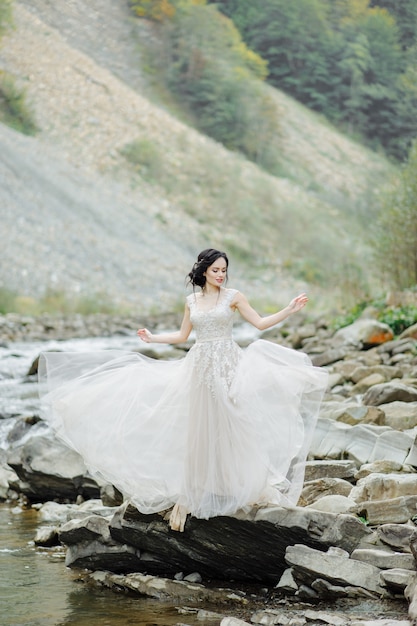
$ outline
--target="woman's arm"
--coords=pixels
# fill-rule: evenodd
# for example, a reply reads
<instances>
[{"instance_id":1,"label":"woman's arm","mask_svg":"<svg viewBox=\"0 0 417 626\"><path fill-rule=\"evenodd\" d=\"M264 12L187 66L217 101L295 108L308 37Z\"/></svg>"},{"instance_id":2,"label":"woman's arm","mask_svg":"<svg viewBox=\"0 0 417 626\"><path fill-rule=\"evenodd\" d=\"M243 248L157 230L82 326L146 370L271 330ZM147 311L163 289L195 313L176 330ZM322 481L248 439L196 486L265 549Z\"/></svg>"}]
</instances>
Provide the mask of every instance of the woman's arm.
<instances>
[{"instance_id":1,"label":"woman's arm","mask_svg":"<svg viewBox=\"0 0 417 626\"><path fill-rule=\"evenodd\" d=\"M190 318L190 313L188 305L186 303L180 330L170 333L163 333L155 335L145 328L139 329L137 333L141 340L147 343L161 343L176 344L185 342L188 338L192 329L192 326Z\"/></svg>"},{"instance_id":2,"label":"woman's arm","mask_svg":"<svg viewBox=\"0 0 417 626\"><path fill-rule=\"evenodd\" d=\"M307 296L303 293L293 299L285 308L278 312L264 317L260 316L250 304L245 296L239 292L238 292L232 302L233 307L238 310L241 316L259 330L263 331L281 322L291 315L304 307L308 300Z\"/></svg>"}]
</instances>

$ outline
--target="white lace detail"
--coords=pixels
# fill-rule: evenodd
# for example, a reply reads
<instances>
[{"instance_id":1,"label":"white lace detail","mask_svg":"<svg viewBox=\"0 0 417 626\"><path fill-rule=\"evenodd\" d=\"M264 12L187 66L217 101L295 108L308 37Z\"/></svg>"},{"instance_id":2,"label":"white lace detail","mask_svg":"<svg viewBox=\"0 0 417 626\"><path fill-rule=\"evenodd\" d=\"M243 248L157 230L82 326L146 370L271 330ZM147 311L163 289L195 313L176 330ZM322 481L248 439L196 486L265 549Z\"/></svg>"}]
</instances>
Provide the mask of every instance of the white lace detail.
<instances>
[{"instance_id":1,"label":"white lace detail","mask_svg":"<svg viewBox=\"0 0 417 626\"><path fill-rule=\"evenodd\" d=\"M230 304L238 290L230 289L225 289L218 304L208 311L199 310L196 296L192 294L186 298L190 309L190 318L196 333L196 342L192 349L195 365L198 384L207 386L213 395L218 392L219 387L228 393L242 351L232 339L233 318L234 312Z\"/></svg>"}]
</instances>

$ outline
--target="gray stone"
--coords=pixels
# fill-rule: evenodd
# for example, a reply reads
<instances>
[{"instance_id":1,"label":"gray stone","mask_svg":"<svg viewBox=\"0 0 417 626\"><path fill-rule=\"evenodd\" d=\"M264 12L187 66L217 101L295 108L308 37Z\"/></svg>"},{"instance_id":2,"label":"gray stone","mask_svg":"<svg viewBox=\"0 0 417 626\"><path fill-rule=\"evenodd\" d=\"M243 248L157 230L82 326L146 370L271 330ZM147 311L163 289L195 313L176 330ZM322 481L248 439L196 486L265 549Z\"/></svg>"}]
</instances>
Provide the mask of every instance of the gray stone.
<instances>
[{"instance_id":1,"label":"gray stone","mask_svg":"<svg viewBox=\"0 0 417 626\"><path fill-rule=\"evenodd\" d=\"M97 537L102 537L105 539L110 539L109 524L108 520L98 515L91 515L85 518L70 520L60 527L59 532L59 537L61 542L67 545L71 545L97 539Z\"/></svg>"},{"instance_id":2,"label":"gray stone","mask_svg":"<svg viewBox=\"0 0 417 626\"><path fill-rule=\"evenodd\" d=\"M413 428L417 425L417 403L411 402L394 401L389 403L380 405L380 410L381 408L385 415L385 423L394 429L399 430L405 430Z\"/></svg>"},{"instance_id":3,"label":"gray stone","mask_svg":"<svg viewBox=\"0 0 417 626\"><path fill-rule=\"evenodd\" d=\"M34 540L35 545L46 547L49 547L59 545L58 531L57 527L53 526L49 526L47 527L41 527L37 529Z\"/></svg>"},{"instance_id":4,"label":"gray stone","mask_svg":"<svg viewBox=\"0 0 417 626\"><path fill-rule=\"evenodd\" d=\"M387 499L391 500L403 496L417 496L417 474L371 474L364 478L360 479L355 487L353 487L350 496L358 503L368 501L383 500Z\"/></svg>"},{"instance_id":5,"label":"gray stone","mask_svg":"<svg viewBox=\"0 0 417 626\"><path fill-rule=\"evenodd\" d=\"M390 474L399 473L397 474L406 473L415 473L415 470L411 467L394 461L386 460L377 460L371 463L363 464L356 474L355 476L356 482L363 478L372 474Z\"/></svg>"},{"instance_id":6,"label":"gray stone","mask_svg":"<svg viewBox=\"0 0 417 626\"><path fill-rule=\"evenodd\" d=\"M22 491L29 499L44 500L52 500L56 498L67 498L75 500L79 494L88 497L97 497L99 493L98 485L92 478L88 477L86 468L80 455L53 437L46 436L33 436L20 445L11 449L7 457L7 462L15 471L22 483Z\"/></svg>"},{"instance_id":7,"label":"gray stone","mask_svg":"<svg viewBox=\"0 0 417 626\"><path fill-rule=\"evenodd\" d=\"M179 602L209 602L214 604L221 603L226 603L238 605L243 605L247 603L246 597L243 593L228 589L210 589L200 584L181 581L147 575L136 572L124 575L113 573L109 571L94 571L89 577L91 580L100 585L118 590L122 589L134 592L142 596L146 596L164 600L169 600Z\"/></svg>"},{"instance_id":8,"label":"gray stone","mask_svg":"<svg viewBox=\"0 0 417 626\"><path fill-rule=\"evenodd\" d=\"M355 500L345 496L339 495L326 495L309 504L306 508L320 511L325 512L329 512L338 514L342 513L346 513L355 508L356 504Z\"/></svg>"},{"instance_id":9,"label":"gray stone","mask_svg":"<svg viewBox=\"0 0 417 626\"><path fill-rule=\"evenodd\" d=\"M398 524L407 522L417 514L417 496L403 496L389 500L369 501L363 502L357 505L356 514L366 519L369 524L373 526L384 524L394 523Z\"/></svg>"},{"instance_id":10,"label":"gray stone","mask_svg":"<svg viewBox=\"0 0 417 626\"><path fill-rule=\"evenodd\" d=\"M397 568L393 567L392 569L388 569L381 571L380 578L380 584L386 587L391 588L398 593L405 590L408 585L416 578L415 570Z\"/></svg>"},{"instance_id":11,"label":"gray stone","mask_svg":"<svg viewBox=\"0 0 417 626\"><path fill-rule=\"evenodd\" d=\"M371 564L381 569L386 569L399 568L403 570L415 570L415 562L413 556L410 554L406 554L385 549L367 549L359 548L352 551L351 558L362 562Z\"/></svg>"},{"instance_id":12,"label":"gray stone","mask_svg":"<svg viewBox=\"0 0 417 626\"><path fill-rule=\"evenodd\" d=\"M308 482L323 479L342 479L348 481L353 479L357 470L357 466L353 461L347 460L316 460L314 461L307 461L305 468L305 482Z\"/></svg>"},{"instance_id":13,"label":"gray stone","mask_svg":"<svg viewBox=\"0 0 417 626\"><path fill-rule=\"evenodd\" d=\"M375 385L366 392L363 398L363 404L377 406L397 401L410 402L417 402L417 389L416 389L401 382L391 381L392 382Z\"/></svg>"},{"instance_id":14,"label":"gray stone","mask_svg":"<svg viewBox=\"0 0 417 626\"><path fill-rule=\"evenodd\" d=\"M320 498L329 495L334 495L349 496L350 492L352 488L352 484L346 480L338 478L322 478L305 482L302 492L301 497L304 506L311 504Z\"/></svg>"},{"instance_id":15,"label":"gray stone","mask_svg":"<svg viewBox=\"0 0 417 626\"><path fill-rule=\"evenodd\" d=\"M410 524L384 524L378 527L376 531L381 541L382 542L394 549L400 549L402 552L411 553L410 542L416 530L415 524L408 523Z\"/></svg>"},{"instance_id":16,"label":"gray stone","mask_svg":"<svg viewBox=\"0 0 417 626\"><path fill-rule=\"evenodd\" d=\"M325 553L303 545L288 546L285 556L286 561L293 569L296 581L300 577L303 581L311 584L317 578L321 578L337 585L360 587L371 592L378 594L383 592L378 582L380 571L377 567L335 555L330 555Z\"/></svg>"}]
</instances>

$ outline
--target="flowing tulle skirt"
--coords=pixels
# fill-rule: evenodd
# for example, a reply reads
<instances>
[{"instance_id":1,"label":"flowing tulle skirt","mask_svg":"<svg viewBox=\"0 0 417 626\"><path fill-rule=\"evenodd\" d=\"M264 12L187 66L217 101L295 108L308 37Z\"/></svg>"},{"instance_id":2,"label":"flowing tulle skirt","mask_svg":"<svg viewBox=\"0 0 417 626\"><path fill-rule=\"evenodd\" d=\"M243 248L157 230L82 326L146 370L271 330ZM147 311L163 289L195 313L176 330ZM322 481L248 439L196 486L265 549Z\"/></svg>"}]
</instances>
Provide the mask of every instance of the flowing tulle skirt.
<instances>
[{"instance_id":1,"label":"flowing tulle skirt","mask_svg":"<svg viewBox=\"0 0 417 626\"><path fill-rule=\"evenodd\" d=\"M296 504L302 487L305 464L321 400L327 384L327 372L312 366L306 355L259 339L243 351L232 341L227 341L224 350L232 355L236 363L231 386L214 377L209 386L197 376L199 353L196 344L183 359L170 361L156 360L137 353L103 351L98 353L42 353L40 361L40 384L43 416L66 443L80 453L92 474L113 484L144 513L162 511L177 503L184 505L193 515L202 518L231 514L250 504L267 503L286 505Z\"/></svg>"}]
</instances>

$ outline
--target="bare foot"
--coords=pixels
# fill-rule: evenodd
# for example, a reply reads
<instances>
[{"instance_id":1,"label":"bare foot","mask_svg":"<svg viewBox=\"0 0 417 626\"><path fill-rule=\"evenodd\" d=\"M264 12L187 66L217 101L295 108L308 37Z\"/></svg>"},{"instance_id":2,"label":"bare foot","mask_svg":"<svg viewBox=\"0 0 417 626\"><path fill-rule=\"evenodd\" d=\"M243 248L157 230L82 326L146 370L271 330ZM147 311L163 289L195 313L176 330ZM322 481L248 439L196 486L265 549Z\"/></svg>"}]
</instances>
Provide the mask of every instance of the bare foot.
<instances>
[{"instance_id":1,"label":"bare foot","mask_svg":"<svg viewBox=\"0 0 417 626\"><path fill-rule=\"evenodd\" d=\"M183 532L187 516L187 511L185 507L176 503L171 512L169 519L169 525L171 529L176 531Z\"/></svg>"}]
</instances>

